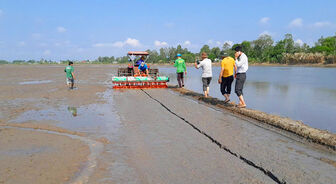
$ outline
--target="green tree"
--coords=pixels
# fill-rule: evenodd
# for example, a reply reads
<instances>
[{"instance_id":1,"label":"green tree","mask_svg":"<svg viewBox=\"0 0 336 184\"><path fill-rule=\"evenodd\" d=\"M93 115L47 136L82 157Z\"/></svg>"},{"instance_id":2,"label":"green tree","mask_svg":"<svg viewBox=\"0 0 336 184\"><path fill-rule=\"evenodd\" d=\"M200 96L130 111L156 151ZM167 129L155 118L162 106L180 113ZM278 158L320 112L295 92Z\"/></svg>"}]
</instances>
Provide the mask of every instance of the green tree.
<instances>
[{"instance_id":1,"label":"green tree","mask_svg":"<svg viewBox=\"0 0 336 184\"><path fill-rule=\"evenodd\" d=\"M237 47L242 45L237 43L235 44L233 44L231 50L235 50L236 46Z\"/></svg>"},{"instance_id":2,"label":"green tree","mask_svg":"<svg viewBox=\"0 0 336 184\"><path fill-rule=\"evenodd\" d=\"M301 45L302 52L306 52L305 53L309 52L310 48L310 46L308 44L304 43L302 47ZM336 40L336 39L335 38L335 40Z\"/></svg>"},{"instance_id":3,"label":"green tree","mask_svg":"<svg viewBox=\"0 0 336 184\"><path fill-rule=\"evenodd\" d=\"M36 63L36 61L34 60L28 60L27 63L33 64L31 63Z\"/></svg>"},{"instance_id":4,"label":"green tree","mask_svg":"<svg viewBox=\"0 0 336 184\"><path fill-rule=\"evenodd\" d=\"M253 48L251 46L251 42L247 41L243 41L241 44L242 50L247 56L252 57L253 57L253 53L252 55L253 51Z\"/></svg>"},{"instance_id":5,"label":"green tree","mask_svg":"<svg viewBox=\"0 0 336 184\"><path fill-rule=\"evenodd\" d=\"M210 47L208 45L204 45L200 50L200 53L204 52L208 54L209 56L210 52Z\"/></svg>"},{"instance_id":6,"label":"green tree","mask_svg":"<svg viewBox=\"0 0 336 184\"><path fill-rule=\"evenodd\" d=\"M336 55L336 36L332 36L332 37L323 38L323 37L320 38L313 48L311 48L311 52L317 52L324 53L328 55L332 54Z\"/></svg>"},{"instance_id":7,"label":"green tree","mask_svg":"<svg viewBox=\"0 0 336 184\"><path fill-rule=\"evenodd\" d=\"M13 60L13 62L11 63L16 64L20 64L25 63L25 60Z\"/></svg>"},{"instance_id":8,"label":"green tree","mask_svg":"<svg viewBox=\"0 0 336 184\"><path fill-rule=\"evenodd\" d=\"M167 57L167 56L166 52L164 48L160 48L159 53L160 60L166 61Z\"/></svg>"},{"instance_id":9,"label":"green tree","mask_svg":"<svg viewBox=\"0 0 336 184\"><path fill-rule=\"evenodd\" d=\"M271 58L270 62L277 63L281 63L282 61L283 55L286 51L285 48L285 44L283 40L279 40L281 41L278 41L274 47L272 52L271 54Z\"/></svg>"},{"instance_id":10,"label":"green tree","mask_svg":"<svg viewBox=\"0 0 336 184\"><path fill-rule=\"evenodd\" d=\"M296 43L294 45L294 49L295 51L293 52L298 53L304 53L308 52L310 48L308 44L304 43L303 42L302 47L300 44Z\"/></svg>"},{"instance_id":11,"label":"green tree","mask_svg":"<svg viewBox=\"0 0 336 184\"><path fill-rule=\"evenodd\" d=\"M258 59L258 62L265 62L270 61L271 57L271 55L270 57L273 48L273 44L274 42L271 36L269 35L261 35L258 39L253 41L253 48L256 59Z\"/></svg>"},{"instance_id":12,"label":"green tree","mask_svg":"<svg viewBox=\"0 0 336 184\"><path fill-rule=\"evenodd\" d=\"M209 58L214 61L216 59L220 57L221 51L219 47L215 47L211 49L210 53ZM211 55L212 58L210 58Z\"/></svg>"},{"instance_id":13,"label":"green tree","mask_svg":"<svg viewBox=\"0 0 336 184\"><path fill-rule=\"evenodd\" d=\"M5 60L0 60L0 64L8 64L9 62Z\"/></svg>"},{"instance_id":14,"label":"green tree","mask_svg":"<svg viewBox=\"0 0 336 184\"><path fill-rule=\"evenodd\" d=\"M295 52L294 42L292 34L285 34L285 37L283 41L284 41L285 52L288 53L292 54L293 53Z\"/></svg>"},{"instance_id":15,"label":"green tree","mask_svg":"<svg viewBox=\"0 0 336 184\"><path fill-rule=\"evenodd\" d=\"M187 63L191 63L195 62L195 55L192 53L185 53L187 54L183 54L182 57Z\"/></svg>"},{"instance_id":16,"label":"green tree","mask_svg":"<svg viewBox=\"0 0 336 184\"><path fill-rule=\"evenodd\" d=\"M157 63L161 61L160 58L159 54L156 50L152 50L151 52L151 50L147 50L147 51L149 54L147 60L148 63Z\"/></svg>"},{"instance_id":17,"label":"green tree","mask_svg":"<svg viewBox=\"0 0 336 184\"><path fill-rule=\"evenodd\" d=\"M225 42L222 47L222 51L226 52L227 51L231 49L231 45L227 42Z\"/></svg>"},{"instance_id":18,"label":"green tree","mask_svg":"<svg viewBox=\"0 0 336 184\"><path fill-rule=\"evenodd\" d=\"M184 54L184 50L183 50L181 45L178 45L176 49L176 53Z\"/></svg>"},{"instance_id":19,"label":"green tree","mask_svg":"<svg viewBox=\"0 0 336 184\"><path fill-rule=\"evenodd\" d=\"M170 47L168 53L168 62L171 62L175 60L176 58L177 53L177 49L173 47Z\"/></svg>"}]
</instances>

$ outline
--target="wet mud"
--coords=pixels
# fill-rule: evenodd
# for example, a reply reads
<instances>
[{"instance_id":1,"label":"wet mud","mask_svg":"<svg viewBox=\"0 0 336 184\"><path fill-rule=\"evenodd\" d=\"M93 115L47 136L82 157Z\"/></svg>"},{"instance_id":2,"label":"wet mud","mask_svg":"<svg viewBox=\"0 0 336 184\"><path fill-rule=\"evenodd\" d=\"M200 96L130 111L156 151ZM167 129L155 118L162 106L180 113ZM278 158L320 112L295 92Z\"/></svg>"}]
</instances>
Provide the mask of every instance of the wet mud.
<instances>
[{"instance_id":1,"label":"wet mud","mask_svg":"<svg viewBox=\"0 0 336 184\"><path fill-rule=\"evenodd\" d=\"M83 166L82 163L85 163L90 152L88 146L84 143L78 140L69 138L69 137L30 130L17 129L13 128L6 128L0 127L0 164L1 162L0 171L0 183L42 183L40 184L49 183L65 183L71 181L74 177L76 172Z\"/></svg>"},{"instance_id":2,"label":"wet mud","mask_svg":"<svg viewBox=\"0 0 336 184\"><path fill-rule=\"evenodd\" d=\"M259 170L269 177L275 182L280 184L281 183L285 183L284 181L280 181L278 177L274 175L271 171L269 171L262 167L255 164L255 163L241 155L238 155L240 154L234 152L227 147L223 145L214 138L209 135L205 132L201 130L196 126L184 118L178 115L162 103L158 100L154 98L148 93L143 90L141 90L145 93L152 99L156 101L163 107L168 111L182 120L189 125L195 130L206 137L220 148L224 150L234 156L238 158L247 164Z\"/></svg>"},{"instance_id":3,"label":"wet mud","mask_svg":"<svg viewBox=\"0 0 336 184\"><path fill-rule=\"evenodd\" d=\"M182 88L177 88L173 86L170 86L171 89L187 96L191 96L196 99L212 105L215 105L230 111L234 113L246 116L252 118L261 122L266 123L271 125L293 133L300 136L312 141L326 146L332 148L330 149L336 150L336 135L327 131L314 128L310 127L306 125L302 122L293 120L289 118L281 117L282 116L268 114L263 112L251 109L245 108L237 108L235 104L230 103L226 104L223 101L216 98L208 97L210 98L204 98L201 94Z\"/></svg>"},{"instance_id":4,"label":"wet mud","mask_svg":"<svg viewBox=\"0 0 336 184\"><path fill-rule=\"evenodd\" d=\"M99 117L103 117L106 112L92 113L95 110L106 107L99 107L107 101L102 98L107 89L106 85L113 67L109 68L85 67L78 66L76 69L78 73L76 83L77 90L68 90L65 84L64 66L47 65L35 66L12 66L0 66L0 91L0 153L0 183L88 183L89 177L94 173L98 163L98 158L103 150L104 146L110 143L108 138L102 135L92 136L91 128L102 126L99 122L95 124L95 121L101 121ZM90 113L94 115L90 115L82 116Z\"/></svg>"},{"instance_id":5,"label":"wet mud","mask_svg":"<svg viewBox=\"0 0 336 184\"><path fill-rule=\"evenodd\" d=\"M335 166L322 160L336 161L335 152L322 146L310 143L300 137L283 134L278 130L268 126L262 126L258 123L235 115L230 112L212 105L198 101L167 89L143 90L127 90L115 92L114 100L118 107L121 120L125 125L129 134L125 140L128 145L132 145L129 151L130 158L138 158L130 162L132 166L137 168L137 173L142 173L141 177L144 182L153 181L160 183L185 183L187 178L194 178L191 183L217 183L220 179L224 183L244 183L252 180L258 183L333 183L335 179ZM185 177L180 178L174 174L167 176L166 180L159 180L161 172L170 173L177 169L180 163L185 163L185 170L195 170L195 175L181 170ZM229 169L234 172L233 176L220 169L211 171L207 165L222 168L216 164L229 166L239 164L237 170L233 167ZM241 180L233 179L235 175L242 175L253 171L253 179L248 177ZM223 173L223 177L211 178L213 172ZM197 150L203 150L209 156L203 156ZM163 170L159 167L162 162L167 166ZM178 163L170 164L165 164L175 159ZM202 163L201 168L194 168L198 163ZM207 172L200 172L202 167L206 167ZM218 153L211 149L213 146L218 148ZM228 154L234 161L227 159ZM140 160L146 159L145 164ZM187 151L180 147L187 147ZM216 163L210 161L215 158ZM226 157L221 161L220 157Z\"/></svg>"},{"instance_id":6,"label":"wet mud","mask_svg":"<svg viewBox=\"0 0 336 184\"><path fill-rule=\"evenodd\" d=\"M52 65L24 66L5 66L0 66L0 142L0 183L26 183L24 181L34 181L31 183L95 183L103 184L116 183L286 183L336 183L336 151L306 140L310 140L276 127L256 118L252 118L239 112L232 106L227 107L215 100L202 98L199 94L188 91L181 92L176 89L128 90L111 90L111 75L116 71L116 67L111 65L87 65L75 66L77 90L68 90L65 85L64 66Z\"/></svg>"}]
</instances>

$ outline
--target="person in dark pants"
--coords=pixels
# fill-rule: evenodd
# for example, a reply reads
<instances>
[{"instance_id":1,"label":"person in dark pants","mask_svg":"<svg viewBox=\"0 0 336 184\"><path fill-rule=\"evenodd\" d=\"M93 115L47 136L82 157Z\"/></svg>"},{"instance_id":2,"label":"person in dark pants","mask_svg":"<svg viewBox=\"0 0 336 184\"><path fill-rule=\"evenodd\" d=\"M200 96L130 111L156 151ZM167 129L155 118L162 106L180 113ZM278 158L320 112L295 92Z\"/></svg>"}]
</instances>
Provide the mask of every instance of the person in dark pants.
<instances>
[{"instance_id":1,"label":"person in dark pants","mask_svg":"<svg viewBox=\"0 0 336 184\"><path fill-rule=\"evenodd\" d=\"M67 68L64 69L64 72L66 72L66 78L67 84L69 88L70 89L74 89L74 82L75 78L74 71L73 62L69 62L69 65L65 67Z\"/></svg>"},{"instance_id":2,"label":"person in dark pants","mask_svg":"<svg viewBox=\"0 0 336 184\"><path fill-rule=\"evenodd\" d=\"M184 87L184 74L187 74L185 61L186 60L182 59L182 55L181 54L177 54L177 59L175 60L174 67L178 68L177 69L177 78L178 84L180 88L183 87Z\"/></svg>"},{"instance_id":3,"label":"person in dark pants","mask_svg":"<svg viewBox=\"0 0 336 184\"><path fill-rule=\"evenodd\" d=\"M221 62L221 71L219 77L218 82L220 85L220 89L222 94L225 98L225 100L224 102L226 103L230 101L231 87L232 83L234 79L234 74L233 76L234 71L238 71L237 70L235 63L235 60L226 53L224 53L223 58L223 59Z\"/></svg>"},{"instance_id":4,"label":"person in dark pants","mask_svg":"<svg viewBox=\"0 0 336 184\"><path fill-rule=\"evenodd\" d=\"M141 63L138 68L139 72L138 70L138 75L145 74L148 76L148 67L146 63L145 62L141 62Z\"/></svg>"},{"instance_id":5,"label":"person in dark pants","mask_svg":"<svg viewBox=\"0 0 336 184\"><path fill-rule=\"evenodd\" d=\"M237 107L241 108L245 108L246 106L246 104L243 97L243 90L244 84L246 80L246 73L248 69L248 59L246 55L242 52L242 50L241 46L237 46L235 49L235 63L237 68L236 75L235 92L239 98L239 103Z\"/></svg>"}]
</instances>

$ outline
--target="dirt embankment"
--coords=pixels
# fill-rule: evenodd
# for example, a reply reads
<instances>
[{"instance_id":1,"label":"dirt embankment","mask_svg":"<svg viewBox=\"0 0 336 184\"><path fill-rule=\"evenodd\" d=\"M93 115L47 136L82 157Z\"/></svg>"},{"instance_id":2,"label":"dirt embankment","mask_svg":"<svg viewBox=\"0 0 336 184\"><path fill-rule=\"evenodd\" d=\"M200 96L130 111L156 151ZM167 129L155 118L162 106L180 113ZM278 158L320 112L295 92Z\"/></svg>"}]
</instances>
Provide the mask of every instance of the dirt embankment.
<instances>
[{"instance_id":1,"label":"dirt embankment","mask_svg":"<svg viewBox=\"0 0 336 184\"><path fill-rule=\"evenodd\" d=\"M300 136L312 141L326 146L336 151L336 135L327 131L314 128L310 127L306 125L301 121L297 121L287 118L275 115L268 114L264 112L246 108L237 108L236 105L229 103L224 103L224 101L212 97L206 98L202 95L198 93L182 88L177 88L171 85L170 88L184 95L192 97L196 99L204 102L230 111L233 113L242 115L259 121L276 127L293 133Z\"/></svg>"}]
</instances>

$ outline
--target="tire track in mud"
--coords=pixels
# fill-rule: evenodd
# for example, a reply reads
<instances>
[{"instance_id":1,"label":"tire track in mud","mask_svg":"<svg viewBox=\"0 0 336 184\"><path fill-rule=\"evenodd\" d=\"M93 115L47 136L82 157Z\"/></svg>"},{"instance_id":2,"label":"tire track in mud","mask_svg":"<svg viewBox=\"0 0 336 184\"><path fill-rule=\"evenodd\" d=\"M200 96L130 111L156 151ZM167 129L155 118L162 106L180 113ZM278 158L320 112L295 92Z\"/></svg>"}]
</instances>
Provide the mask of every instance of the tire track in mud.
<instances>
[{"instance_id":1,"label":"tire track in mud","mask_svg":"<svg viewBox=\"0 0 336 184\"><path fill-rule=\"evenodd\" d=\"M261 166L259 166L252 161L239 154L234 152L224 145L223 145L218 141L214 138L209 135L205 132L201 130L193 124L189 122L189 121L182 117L177 114L170 109L161 102L155 98L153 97L148 93L145 90L141 89L147 96L158 103L169 112L177 117L182 120L189 125L195 130L206 137L210 140L220 148L227 152L243 161L245 163L259 170L274 181L279 184L286 184L286 181L282 181L270 171L266 169Z\"/></svg>"}]
</instances>

